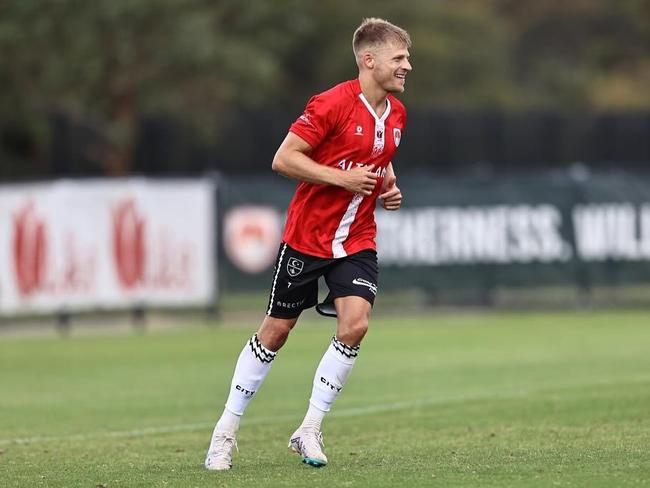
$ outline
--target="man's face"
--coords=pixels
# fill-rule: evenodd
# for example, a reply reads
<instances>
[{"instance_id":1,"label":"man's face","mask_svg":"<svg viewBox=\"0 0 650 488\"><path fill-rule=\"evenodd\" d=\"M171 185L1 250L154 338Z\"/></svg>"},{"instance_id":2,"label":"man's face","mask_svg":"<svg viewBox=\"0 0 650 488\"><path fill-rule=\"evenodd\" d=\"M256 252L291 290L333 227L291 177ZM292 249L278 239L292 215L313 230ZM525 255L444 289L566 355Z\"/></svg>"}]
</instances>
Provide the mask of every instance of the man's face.
<instances>
[{"instance_id":1,"label":"man's face","mask_svg":"<svg viewBox=\"0 0 650 488\"><path fill-rule=\"evenodd\" d=\"M386 92L393 93L400 93L404 91L405 87L405 80L406 76L412 69L409 59L410 54L406 46L401 44L397 44L390 42L376 49L373 54L375 62L373 70L373 76L375 80Z\"/></svg>"}]
</instances>

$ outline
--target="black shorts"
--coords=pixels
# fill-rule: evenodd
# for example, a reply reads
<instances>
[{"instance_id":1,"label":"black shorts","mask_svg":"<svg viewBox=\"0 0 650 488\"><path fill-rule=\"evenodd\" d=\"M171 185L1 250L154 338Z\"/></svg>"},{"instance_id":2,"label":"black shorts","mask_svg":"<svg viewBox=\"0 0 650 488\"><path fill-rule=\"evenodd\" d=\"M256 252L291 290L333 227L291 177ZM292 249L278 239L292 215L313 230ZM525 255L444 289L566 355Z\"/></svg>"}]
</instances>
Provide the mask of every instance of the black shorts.
<instances>
[{"instance_id":1,"label":"black shorts","mask_svg":"<svg viewBox=\"0 0 650 488\"><path fill-rule=\"evenodd\" d=\"M332 259L316 257L301 253L282 242L273 274L273 280L266 315L278 318L294 318L299 316L302 311L316 305L316 310L323 315L336 317L334 298L348 296L357 296L365 298L372 306L377 292L378 272L377 255L374 250L365 250L340 258ZM318 279L323 276L329 289L329 294L323 302L318 305Z\"/></svg>"}]
</instances>

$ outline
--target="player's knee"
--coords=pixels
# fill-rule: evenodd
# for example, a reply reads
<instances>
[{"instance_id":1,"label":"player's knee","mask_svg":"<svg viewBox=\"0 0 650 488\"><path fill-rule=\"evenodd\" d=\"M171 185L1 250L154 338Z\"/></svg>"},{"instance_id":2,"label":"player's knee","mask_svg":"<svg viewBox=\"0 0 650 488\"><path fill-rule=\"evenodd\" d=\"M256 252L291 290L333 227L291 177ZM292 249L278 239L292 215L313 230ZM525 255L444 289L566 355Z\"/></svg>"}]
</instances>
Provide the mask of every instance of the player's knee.
<instances>
[{"instance_id":1,"label":"player's knee","mask_svg":"<svg viewBox=\"0 0 650 488\"><path fill-rule=\"evenodd\" d=\"M272 351L277 352L285 343L287 341L290 329L281 327L276 327L272 329L266 329L258 331L258 338L264 347Z\"/></svg>"},{"instance_id":2,"label":"player's knee","mask_svg":"<svg viewBox=\"0 0 650 488\"><path fill-rule=\"evenodd\" d=\"M352 320L348 321L339 328L338 339L350 346L355 347L361 342L368 330L368 321L367 317L359 317Z\"/></svg>"},{"instance_id":3,"label":"player's knee","mask_svg":"<svg viewBox=\"0 0 650 488\"><path fill-rule=\"evenodd\" d=\"M353 328L354 332L357 337L359 342L360 342L366 334L368 330L368 319L364 317L355 322L355 324Z\"/></svg>"},{"instance_id":4,"label":"player's knee","mask_svg":"<svg viewBox=\"0 0 650 488\"><path fill-rule=\"evenodd\" d=\"M290 332L298 319L277 319L267 316L257 333L259 339L263 346L273 351L278 351L285 343L288 338Z\"/></svg>"}]
</instances>

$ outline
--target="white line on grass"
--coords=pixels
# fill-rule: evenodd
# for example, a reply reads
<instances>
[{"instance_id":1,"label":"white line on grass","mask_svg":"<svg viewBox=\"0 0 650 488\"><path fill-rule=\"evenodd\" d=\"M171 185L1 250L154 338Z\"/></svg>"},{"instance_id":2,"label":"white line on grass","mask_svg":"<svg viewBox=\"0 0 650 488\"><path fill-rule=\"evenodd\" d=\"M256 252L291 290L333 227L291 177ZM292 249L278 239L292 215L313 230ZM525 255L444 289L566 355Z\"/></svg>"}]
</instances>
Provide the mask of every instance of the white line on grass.
<instances>
[{"instance_id":1,"label":"white line on grass","mask_svg":"<svg viewBox=\"0 0 650 488\"><path fill-rule=\"evenodd\" d=\"M198 431L212 429L215 423L197 422L136 429L63 435L59 436L45 436L23 437L8 439L0 439L0 445L15 444L29 444L67 440L72 441L80 441L104 438L118 438L141 437L151 435ZM353 417L368 414L379 413L440 404L499 397L495 395L477 396L464 395L456 397L433 398L346 408L341 408L329 414L334 417ZM303 416L296 414L284 415L265 416L243 419L242 423L246 425L267 424L292 421L300 421ZM509 396L519 396L523 393Z\"/></svg>"},{"instance_id":2,"label":"white line on grass","mask_svg":"<svg viewBox=\"0 0 650 488\"><path fill-rule=\"evenodd\" d=\"M590 383L583 383L565 384L558 386L524 390L520 389L504 392L481 395L477 394L471 395L467 394L425 398L406 401L342 408L333 411L329 416L336 417L353 417L371 414L425 407L435 405L481 400L518 398L527 396L531 394L560 389L591 386L604 386L620 383L612 380L606 381L601 380ZM44 442L63 441L80 441L105 438L124 438L184 432L192 432L211 429L215 426L213 422L196 422L136 429L86 433L52 436L21 437L8 439L0 439L0 446L12 444L31 444ZM285 415L263 416L243 419L243 425L266 424L302 420L302 415ZM638 376L633 378L627 378L624 384L637 383L646 383L650 380L650 376Z\"/></svg>"}]
</instances>

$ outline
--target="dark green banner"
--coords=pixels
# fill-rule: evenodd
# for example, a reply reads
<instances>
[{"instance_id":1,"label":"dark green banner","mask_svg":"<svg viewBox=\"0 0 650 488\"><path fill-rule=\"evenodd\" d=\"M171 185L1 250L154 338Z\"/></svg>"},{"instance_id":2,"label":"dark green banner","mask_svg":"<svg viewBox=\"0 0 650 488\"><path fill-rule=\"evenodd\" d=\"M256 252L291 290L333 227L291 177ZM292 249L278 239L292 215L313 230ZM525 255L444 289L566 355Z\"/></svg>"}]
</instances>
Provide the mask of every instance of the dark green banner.
<instances>
[{"instance_id":1,"label":"dark green banner","mask_svg":"<svg viewBox=\"0 0 650 488\"><path fill-rule=\"evenodd\" d=\"M559 285L574 285L583 290L593 286L650 283L650 176L642 174L614 173L593 175L578 167L575 171L498 178L438 177L427 174L402 175L397 182L404 195L403 208L397 212L376 211L378 230L378 251L381 267L380 288L392 290L418 288L430 293L469 290L484 292L500 287L532 287ZM293 192L294 184L280 177L270 175L261 179L229 178L220 185L221 230L220 265L223 290L268 289L284 219L284 212Z\"/></svg>"}]
</instances>

